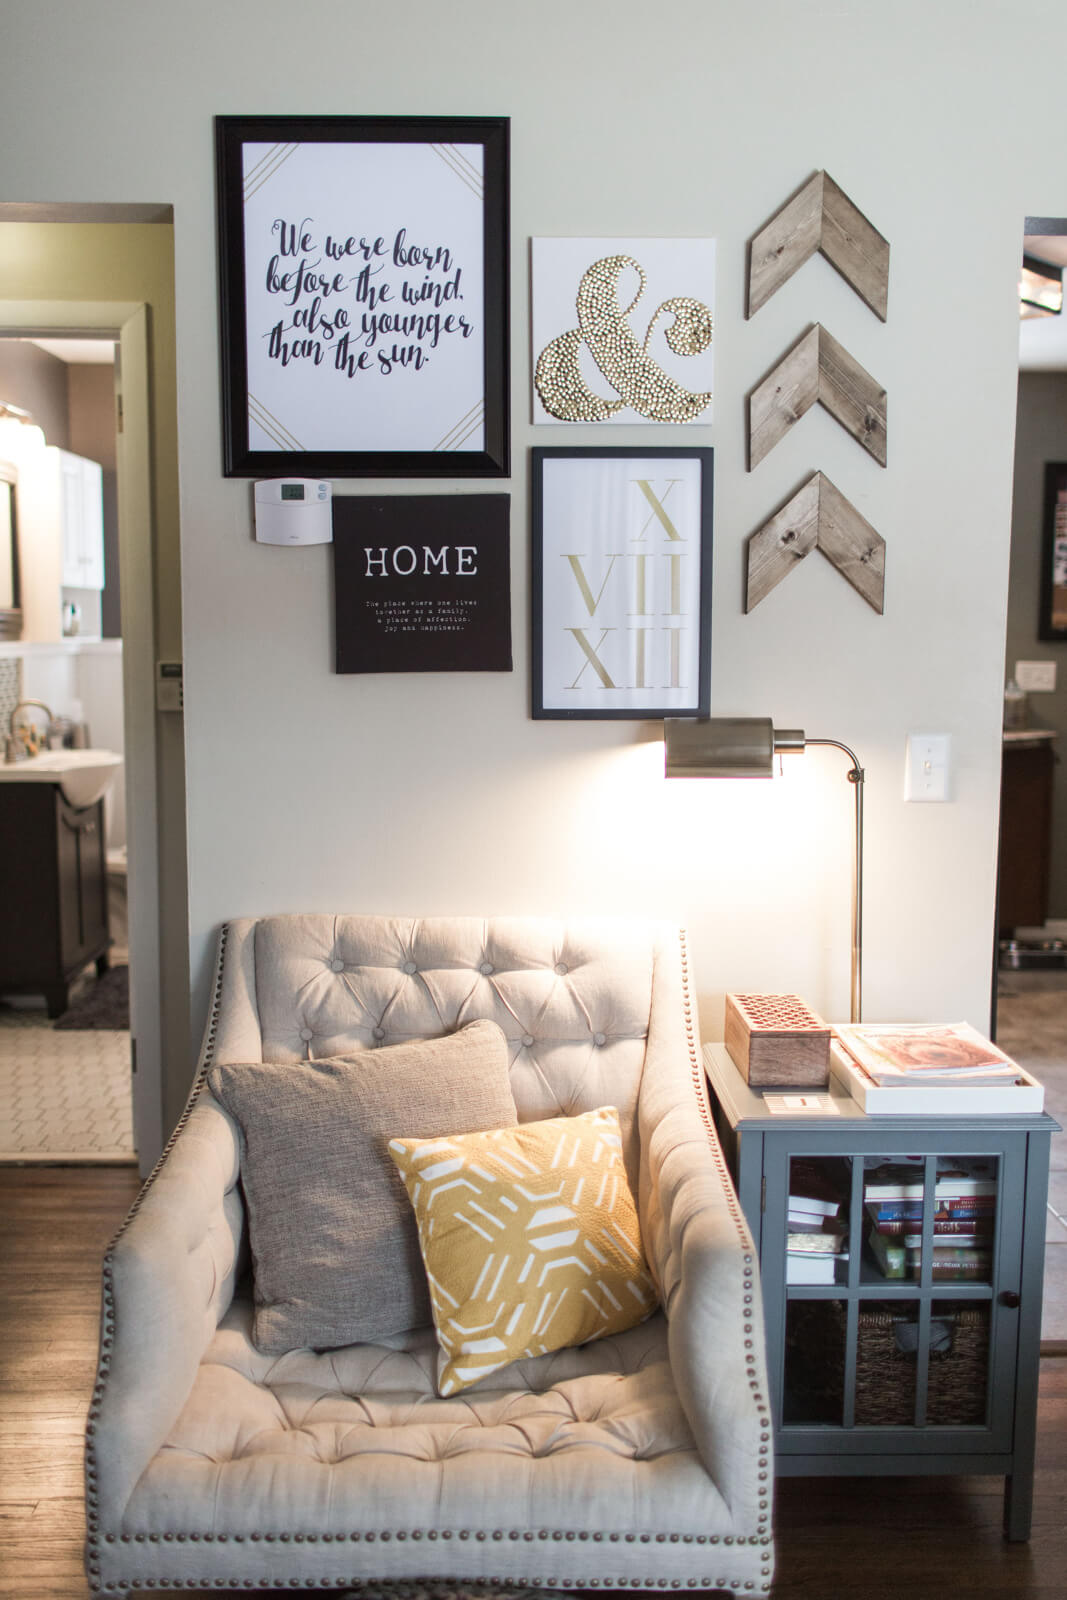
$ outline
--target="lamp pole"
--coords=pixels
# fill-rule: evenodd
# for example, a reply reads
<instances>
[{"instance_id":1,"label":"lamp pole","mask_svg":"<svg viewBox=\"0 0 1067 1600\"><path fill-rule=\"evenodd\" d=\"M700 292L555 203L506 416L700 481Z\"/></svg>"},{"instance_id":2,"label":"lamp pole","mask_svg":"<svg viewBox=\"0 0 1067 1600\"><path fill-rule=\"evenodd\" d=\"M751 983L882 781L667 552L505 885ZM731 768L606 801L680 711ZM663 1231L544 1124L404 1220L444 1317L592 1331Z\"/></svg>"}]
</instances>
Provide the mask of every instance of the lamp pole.
<instances>
[{"instance_id":1,"label":"lamp pole","mask_svg":"<svg viewBox=\"0 0 1067 1600\"><path fill-rule=\"evenodd\" d=\"M865 774L854 751L838 740L804 737L804 745L833 747L843 752L850 762L848 781L854 786L855 800L855 818L852 883L852 945L851 968L850 1021L856 1023L862 1021L862 889L863 831L863 795Z\"/></svg>"}]
</instances>

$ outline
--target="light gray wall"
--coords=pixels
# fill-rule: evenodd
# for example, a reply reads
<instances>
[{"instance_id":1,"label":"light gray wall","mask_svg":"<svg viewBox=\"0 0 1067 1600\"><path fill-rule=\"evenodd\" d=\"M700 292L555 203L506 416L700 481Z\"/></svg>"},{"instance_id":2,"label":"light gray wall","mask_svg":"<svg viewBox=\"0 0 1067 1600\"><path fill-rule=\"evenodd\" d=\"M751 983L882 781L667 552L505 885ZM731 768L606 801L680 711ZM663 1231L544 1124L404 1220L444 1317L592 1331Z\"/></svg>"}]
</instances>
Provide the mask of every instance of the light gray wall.
<instances>
[{"instance_id":1,"label":"light gray wall","mask_svg":"<svg viewBox=\"0 0 1067 1600\"><path fill-rule=\"evenodd\" d=\"M297 10L279 0L189 0L171 8L114 0L83 8L40 0L8 13L3 58L4 199L172 202L175 221L191 942L199 1017L216 925L234 915L291 909L654 914L688 922L706 1035L718 1033L725 988L796 990L831 1016L847 1010L849 785L834 754L813 755L768 785L663 784L650 729L637 724L534 723L528 718L528 446L565 436L530 426L527 245L530 235L714 235L718 241L715 423L683 430L613 430L609 442L714 444L716 455L713 695L717 713L760 714L856 745L868 772L867 1015L988 1021L1017 348L1015 278L1024 215L1067 213L1060 107L1067 20L1061 4L988 0L820 0L741 7L732 0L545 0L527 7L486 0L308 1ZM249 538L249 485L220 477L212 116L218 112L507 113L512 119L513 599L517 663L514 675L339 678L332 674L330 551L258 548ZM743 318L746 242L815 168L826 168L892 242L889 323L881 326L823 260L812 261L749 323ZM889 469L882 470L820 410L808 416L753 474L745 471L745 396L813 320L823 322L889 390ZM822 468L888 540L885 617L879 618L815 555L749 617L741 614L745 538L816 468ZM903 804L903 754L910 729L953 735L952 801L942 806ZM346 486L354 491L405 488L396 481ZM579 427L573 443L604 437Z\"/></svg>"},{"instance_id":2,"label":"light gray wall","mask_svg":"<svg viewBox=\"0 0 1067 1600\"><path fill-rule=\"evenodd\" d=\"M1067 461L1067 373L1026 372L1019 377L1005 675L1011 677L1017 660L1054 661L1057 665L1057 692L1029 695L1030 724L1055 729L1061 737L1054 747L1060 759L1055 771L1049 917L1067 918L1067 780L1062 763L1067 757L1063 736L1067 731L1067 643L1038 640L1043 523L1045 463Z\"/></svg>"}]
</instances>

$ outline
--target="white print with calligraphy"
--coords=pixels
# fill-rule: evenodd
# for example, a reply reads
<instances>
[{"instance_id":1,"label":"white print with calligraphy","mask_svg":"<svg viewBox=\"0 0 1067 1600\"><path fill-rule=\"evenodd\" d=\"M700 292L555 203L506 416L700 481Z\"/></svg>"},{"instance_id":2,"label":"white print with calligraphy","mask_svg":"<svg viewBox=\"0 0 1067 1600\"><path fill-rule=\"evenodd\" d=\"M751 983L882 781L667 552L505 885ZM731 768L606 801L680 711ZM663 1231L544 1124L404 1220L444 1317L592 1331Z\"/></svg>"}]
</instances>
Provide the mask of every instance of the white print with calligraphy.
<instances>
[{"instance_id":1,"label":"white print with calligraphy","mask_svg":"<svg viewBox=\"0 0 1067 1600\"><path fill-rule=\"evenodd\" d=\"M536 423L710 423L712 419L715 240L708 238L535 238L531 241L532 307L532 421Z\"/></svg>"},{"instance_id":2,"label":"white print with calligraphy","mask_svg":"<svg viewBox=\"0 0 1067 1600\"><path fill-rule=\"evenodd\" d=\"M632 715L694 712L700 701L703 471L700 458L627 455L588 458L544 456L542 489L540 691L543 714Z\"/></svg>"},{"instance_id":3,"label":"white print with calligraphy","mask_svg":"<svg viewBox=\"0 0 1067 1600\"><path fill-rule=\"evenodd\" d=\"M484 293L483 146L466 144L323 142L276 144L250 142L242 145L249 441L250 451L481 451L484 447Z\"/></svg>"}]
</instances>

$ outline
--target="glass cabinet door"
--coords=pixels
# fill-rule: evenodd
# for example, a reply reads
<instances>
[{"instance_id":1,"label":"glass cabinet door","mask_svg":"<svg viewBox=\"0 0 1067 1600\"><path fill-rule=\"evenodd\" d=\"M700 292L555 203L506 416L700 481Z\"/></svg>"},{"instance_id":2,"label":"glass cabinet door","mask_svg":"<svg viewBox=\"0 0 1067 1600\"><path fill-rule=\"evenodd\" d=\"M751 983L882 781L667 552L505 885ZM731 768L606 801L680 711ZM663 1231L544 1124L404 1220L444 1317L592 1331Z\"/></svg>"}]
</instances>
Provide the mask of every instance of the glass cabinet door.
<instances>
[{"instance_id":1,"label":"glass cabinet door","mask_svg":"<svg viewBox=\"0 0 1067 1600\"><path fill-rule=\"evenodd\" d=\"M771 1349L779 1449L786 1453L914 1451L936 1436L938 1451L1008 1450L1011 1443L1011 1404L1019 1286L1025 1135L1004 1135L994 1152L956 1131L935 1151L926 1136L908 1135L907 1144L872 1132L861 1137L866 1147L845 1155L819 1147L817 1135L767 1135L764 1144L763 1286Z\"/></svg>"}]
</instances>

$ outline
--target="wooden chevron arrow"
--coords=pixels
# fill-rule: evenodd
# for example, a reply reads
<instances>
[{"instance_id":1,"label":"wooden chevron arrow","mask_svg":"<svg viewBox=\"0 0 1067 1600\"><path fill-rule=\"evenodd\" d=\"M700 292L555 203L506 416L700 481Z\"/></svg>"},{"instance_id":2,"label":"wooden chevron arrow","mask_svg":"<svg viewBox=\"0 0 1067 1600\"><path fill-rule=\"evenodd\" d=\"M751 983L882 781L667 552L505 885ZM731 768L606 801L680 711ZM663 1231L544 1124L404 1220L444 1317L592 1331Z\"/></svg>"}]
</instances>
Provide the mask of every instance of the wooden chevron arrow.
<instances>
[{"instance_id":1,"label":"wooden chevron arrow","mask_svg":"<svg viewBox=\"0 0 1067 1600\"><path fill-rule=\"evenodd\" d=\"M814 549L818 549L880 615L884 608L885 541L823 473L818 472L766 523L749 538L745 611L749 612Z\"/></svg>"},{"instance_id":2,"label":"wooden chevron arrow","mask_svg":"<svg viewBox=\"0 0 1067 1600\"><path fill-rule=\"evenodd\" d=\"M826 172L817 172L750 242L747 317L752 317L766 302L815 253L820 251L883 322L887 315L889 244Z\"/></svg>"},{"instance_id":3,"label":"wooden chevron arrow","mask_svg":"<svg viewBox=\"0 0 1067 1600\"><path fill-rule=\"evenodd\" d=\"M753 469L817 401L884 467L886 463L887 434L885 389L824 329L816 323L749 396L749 470Z\"/></svg>"}]
</instances>

